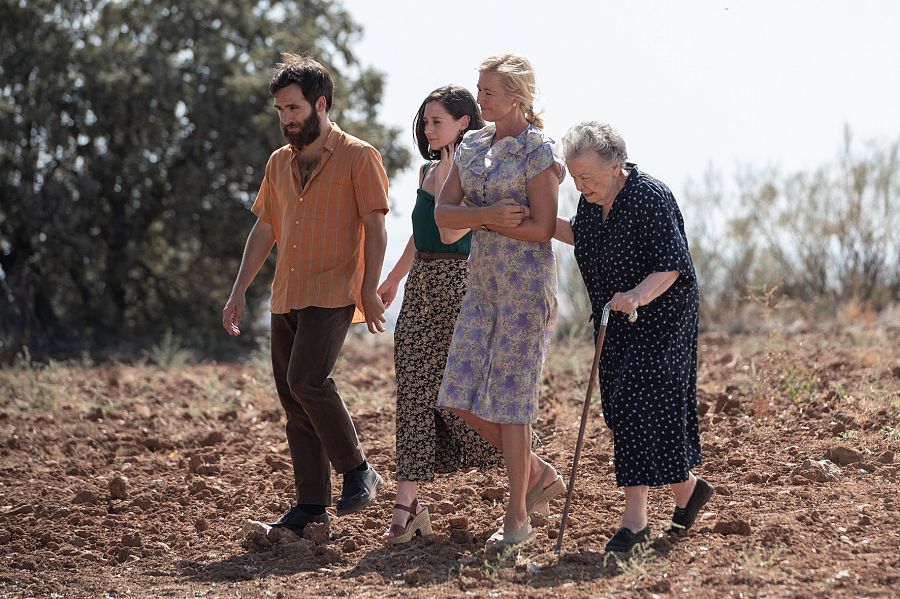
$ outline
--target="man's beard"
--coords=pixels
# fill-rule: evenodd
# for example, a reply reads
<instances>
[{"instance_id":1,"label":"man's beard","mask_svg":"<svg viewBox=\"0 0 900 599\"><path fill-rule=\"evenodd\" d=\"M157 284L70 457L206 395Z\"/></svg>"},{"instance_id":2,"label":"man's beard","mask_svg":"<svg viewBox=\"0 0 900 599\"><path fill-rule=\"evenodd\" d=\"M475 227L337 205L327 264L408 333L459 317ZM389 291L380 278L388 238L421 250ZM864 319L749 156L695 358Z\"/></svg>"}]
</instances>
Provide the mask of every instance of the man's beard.
<instances>
[{"instance_id":1,"label":"man's beard","mask_svg":"<svg viewBox=\"0 0 900 599\"><path fill-rule=\"evenodd\" d=\"M286 126L282 126L282 130L283 134L290 144L300 150L312 143L318 138L321 130L318 115L314 110L308 118L303 121L300 125L299 130L290 133Z\"/></svg>"}]
</instances>

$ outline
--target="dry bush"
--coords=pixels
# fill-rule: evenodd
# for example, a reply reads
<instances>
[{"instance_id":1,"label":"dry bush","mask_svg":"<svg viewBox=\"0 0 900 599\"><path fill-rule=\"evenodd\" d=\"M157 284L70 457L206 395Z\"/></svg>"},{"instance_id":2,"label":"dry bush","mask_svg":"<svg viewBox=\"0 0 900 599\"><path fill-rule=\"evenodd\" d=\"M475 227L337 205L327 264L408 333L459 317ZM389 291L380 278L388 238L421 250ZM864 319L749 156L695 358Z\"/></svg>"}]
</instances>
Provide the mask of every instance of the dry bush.
<instances>
[{"instance_id":1,"label":"dry bush","mask_svg":"<svg viewBox=\"0 0 900 599\"><path fill-rule=\"evenodd\" d=\"M869 142L856 145L848 129L836 160L811 171L783 174L777 168L759 169L744 166L736 175L732 186L726 186L720 173L710 168L700 181L689 181L683 203L687 231L702 292L702 317L705 325L718 324L740 332L746 324L741 317L761 289L777 289L776 299L796 301L807 308L809 321L849 310L869 320L900 300L900 140L889 143Z\"/></svg>"}]
</instances>

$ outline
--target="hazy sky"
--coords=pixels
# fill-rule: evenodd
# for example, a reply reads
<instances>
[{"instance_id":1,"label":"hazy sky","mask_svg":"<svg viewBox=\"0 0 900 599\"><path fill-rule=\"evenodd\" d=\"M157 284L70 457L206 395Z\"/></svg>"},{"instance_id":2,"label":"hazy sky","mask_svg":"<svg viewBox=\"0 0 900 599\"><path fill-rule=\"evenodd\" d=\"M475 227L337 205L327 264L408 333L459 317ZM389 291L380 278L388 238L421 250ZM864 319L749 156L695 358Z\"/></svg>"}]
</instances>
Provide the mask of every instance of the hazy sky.
<instances>
[{"instance_id":1,"label":"hazy sky","mask_svg":"<svg viewBox=\"0 0 900 599\"><path fill-rule=\"evenodd\" d=\"M474 67L488 55L513 51L527 56L535 68L548 135L557 140L574 123L587 119L606 121L619 130L627 142L630 160L668 184L678 197L688 177L698 177L711 163L727 174L737 165L776 166L788 171L816 166L836 156L846 123L858 138L897 139L900 127L900 1L718 1L556 2L468 0L434 3L392 0L349 0L344 5L365 30L353 48L359 60L385 73L386 85L381 120L402 127L405 141L412 150L411 121L422 99L434 88L453 82L474 90L477 77ZM409 217L415 199L416 177L413 168L390 181L394 211L388 218L389 244L384 273L393 266L411 232ZM561 195L575 192L568 177Z\"/></svg>"}]
</instances>

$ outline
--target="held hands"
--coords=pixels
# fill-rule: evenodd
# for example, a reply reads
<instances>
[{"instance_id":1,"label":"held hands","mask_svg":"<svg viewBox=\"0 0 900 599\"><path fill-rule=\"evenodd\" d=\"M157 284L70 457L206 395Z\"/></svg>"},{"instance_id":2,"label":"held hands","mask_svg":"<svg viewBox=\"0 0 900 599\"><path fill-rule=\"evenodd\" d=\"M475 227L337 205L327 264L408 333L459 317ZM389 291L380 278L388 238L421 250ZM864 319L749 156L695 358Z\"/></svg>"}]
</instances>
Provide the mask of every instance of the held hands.
<instances>
[{"instance_id":1,"label":"held hands","mask_svg":"<svg viewBox=\"0 0 900 599\"><path fill-rule=\"evenodd\" d=\"M530 210L527 206L523 206L511 198L504 198L498 202L485 208L486 212L487 221L485 225L488 229L492 226L507 228L514 228L519 226L524 220L530 216Z\"/></svg>"},{"instance_id":2,"label":"held hands","mask_svg":"<svg viewBox=\"0 0 900 599\"><path fill-rule=\"evenodd\" d=\"M618 311L630 314L641 305L639 294L634 290L623 292L618 292L611 298L610 309L614 311Z\"/></svg>"},{"instance_id":3,"label":"held hands","mask_svg":"<svg viewBox=\"0 0 900 599\"><path fill-rule=\"evenodd\" d=\"M370 333L374 334L385 331L384 324L386 321L384 314L386 306L379 295L377 291L366 291L364 290L362 294L363 311L365 316L367 326Z\"/></svg>"},{"instance_id":4,"label":"held hands","mask_svg":"<svg viewBox=\"0 0 900 599\"><path fill-rule=\"evenodd\" d=\"M233 291L226 304L223 310L223 327L229 335L238 336L241 334L239 327L242 313L245 306L245 294Z\"/></svg>"},{"instance_id":5,"label":"held hands","mask_svg":"<svg viewBox=\"0 0 900 599\"><path fill-rule=\"evenodd\" d=\"M389 308L397 294L399 286L399 281L393 280L388 276L380 285L376 291L376 293L383 303L385 309Z\"/></svg>"}]
</instances>

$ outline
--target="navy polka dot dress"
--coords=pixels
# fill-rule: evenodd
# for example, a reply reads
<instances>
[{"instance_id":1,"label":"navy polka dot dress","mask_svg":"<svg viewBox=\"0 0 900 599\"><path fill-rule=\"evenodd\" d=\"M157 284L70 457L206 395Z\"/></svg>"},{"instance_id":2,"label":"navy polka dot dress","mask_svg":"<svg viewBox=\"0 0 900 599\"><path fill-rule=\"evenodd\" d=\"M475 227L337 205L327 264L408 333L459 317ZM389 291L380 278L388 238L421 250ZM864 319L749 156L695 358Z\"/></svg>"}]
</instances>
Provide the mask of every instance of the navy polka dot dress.
<instances>
[{"instance_id":1,"label":"navy polka dot dress","mask_svg":"<svg viewBox=\"0 0 900 599\"><path fill-rule=\"evenodd\" d=\"M596 340L602 308L616 292L629 291L654 272L677 271L681 274L670 288L646 306L638 308L639 320L631 325L622 312L610 313L600 364L601 403L605 420L613 434L617 486L658 486L686 481L690 470L701 463L696 404L696 358L699 294L680 211L668 186L629 164L630 174L603 222L601 207L580 198L576 215L571 219L576 258L592 304Z\"/></svg>"}]
</instances>

